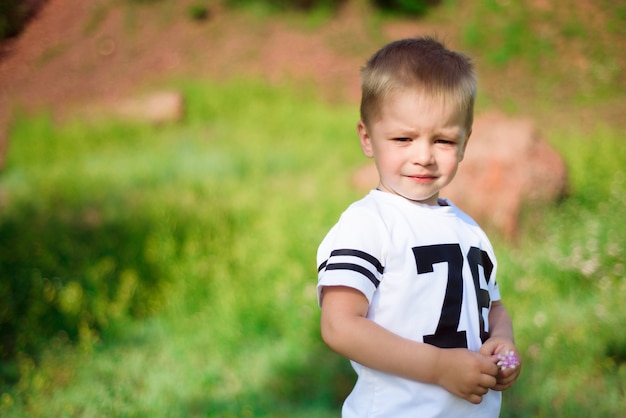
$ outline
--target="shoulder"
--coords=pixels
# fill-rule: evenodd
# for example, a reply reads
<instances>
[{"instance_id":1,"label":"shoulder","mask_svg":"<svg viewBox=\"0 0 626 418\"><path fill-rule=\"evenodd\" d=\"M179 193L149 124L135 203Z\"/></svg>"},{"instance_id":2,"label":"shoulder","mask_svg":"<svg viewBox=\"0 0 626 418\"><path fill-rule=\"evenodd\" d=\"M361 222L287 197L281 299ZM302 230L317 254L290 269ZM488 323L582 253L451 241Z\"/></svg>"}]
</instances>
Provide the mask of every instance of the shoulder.
<instances>
[{"instance_id":1,"label":"shoulder","mask_svg":"<svg viewBox=\"0 0 626 418\"><path fill-rule=\"evenodd\" d=\"M332 227L323 240L319 248L319 257L325 258L333 249L340 248L350 248L379 253L387 241L388 232L385 222L385 216L374 196L370 193L362 199L350 205L341 215L336 224Z\"/></svg>"},{"instance_id":2,"label":"shoulder","mask_svg":"<svg viewBox=\"0 0 626 418\"><path fill-rule=\"evenodd\" d=\"M383 225L385 218L385 205L383 201L382 203L375 193L370 193L361 199L351 204L341 215L337 224L344 224L359 228L371 229Z\"/></svg>"}]
</instances>

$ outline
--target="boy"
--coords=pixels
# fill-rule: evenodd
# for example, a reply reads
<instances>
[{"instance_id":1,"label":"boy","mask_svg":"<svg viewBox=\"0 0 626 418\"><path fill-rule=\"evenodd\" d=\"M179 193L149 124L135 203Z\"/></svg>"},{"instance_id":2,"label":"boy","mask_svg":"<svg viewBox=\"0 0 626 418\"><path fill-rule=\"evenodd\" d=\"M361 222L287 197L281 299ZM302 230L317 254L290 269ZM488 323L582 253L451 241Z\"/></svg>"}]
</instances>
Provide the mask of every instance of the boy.
<instances>
[{"instance_id":1,"label":"boy","mask_svg":"<svg viewBox=\"0 0 626 418\"><path fill-rule=\"evenodd\" d=\"M508 389L518 377L520 366L510 318L501 301L495 278L496 259L488 238L475 222L446 199L439 198L439 191L452 181L467 146L472 126L476 81L470 61L464 55L448 50L432 37L394 41L371 57L361 74L361 117L357 129L363 154L374 159L379 175L379 187L347 209L322 242L318 251L318 296L321 309L321 330L323 339L332 349L351 360L359 379L343 406L342 417L495 417L499 415L502 390Z\"/></svg>"}]
</instances>

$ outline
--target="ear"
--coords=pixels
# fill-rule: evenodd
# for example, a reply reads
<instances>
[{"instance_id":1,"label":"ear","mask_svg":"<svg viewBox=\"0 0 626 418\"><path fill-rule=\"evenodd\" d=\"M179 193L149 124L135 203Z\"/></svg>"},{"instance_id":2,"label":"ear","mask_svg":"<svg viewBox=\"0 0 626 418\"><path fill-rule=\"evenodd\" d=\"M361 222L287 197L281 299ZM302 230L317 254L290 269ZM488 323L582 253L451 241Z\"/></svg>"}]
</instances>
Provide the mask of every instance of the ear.
<instances>
[{"instance_id":1,"label":"ear","mask_svg":"<svg viewBox=\"0 0 626 418\"><path fill-rule=\"evenodd\" d=\"M459 162L461 162L463 160L465 153L472 131L470 130L465 139L464 143L460 152L459 158Z\"/></svg>"},{"instance_id":2,"label":"ear","mask_svg":"<svg viewBox=\"0 0 626 418\"><path fill-rule=\"evenodd\" d=\"M357 125L357 130L359 137L362 151L366 157L371 158L374 156L372 146L372 142L365 123L360 119Z\"/></svg>"}]
</instances>

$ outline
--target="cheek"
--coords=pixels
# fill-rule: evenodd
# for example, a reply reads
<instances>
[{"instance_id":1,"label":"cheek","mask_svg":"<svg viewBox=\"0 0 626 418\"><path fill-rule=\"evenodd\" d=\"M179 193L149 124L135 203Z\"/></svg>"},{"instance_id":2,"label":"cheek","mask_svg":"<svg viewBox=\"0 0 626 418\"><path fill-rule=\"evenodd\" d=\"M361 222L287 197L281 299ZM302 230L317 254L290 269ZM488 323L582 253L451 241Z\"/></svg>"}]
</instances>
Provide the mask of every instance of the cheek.
<instances>
[{"instance_id":1,"label":"cheek","mask_svg":"<svg viewBox=\"0 0 626 418\"><path fill-rule=\"evenodd\" d=\"M376 159L380 165L391 166L399 164L403 161L402 153L395 151L389 149L384 147L379 147L381 148L376 149Z\"/></svg>"},{"instance_id":2,"label":"cheek","mask_svg":"<svg viewBox=\"0 0 626 418\"><path fill-rule=\"evenodd\" d=\"M462 156L458 153L451 153L441 158L439 161L440 166L448 171L452 172L456 172L459 163L462 159Z\"/></svg>"}]
</instances>

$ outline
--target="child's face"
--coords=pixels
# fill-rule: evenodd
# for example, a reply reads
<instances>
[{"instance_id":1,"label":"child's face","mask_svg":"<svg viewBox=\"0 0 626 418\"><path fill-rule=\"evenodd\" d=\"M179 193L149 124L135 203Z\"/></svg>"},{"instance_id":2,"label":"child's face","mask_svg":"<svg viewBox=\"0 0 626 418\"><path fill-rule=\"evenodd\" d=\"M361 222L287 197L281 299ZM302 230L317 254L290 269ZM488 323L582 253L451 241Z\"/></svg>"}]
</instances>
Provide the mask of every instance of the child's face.
<instances>
[{"instance_id":1,"label":"child's face","mask_svg":"<svg viewBox=\"0 0 626 418\"><path fill-rule=\"evenodd\" d=\"M398 195L410 200L436 206L440 190L451 182L463 157L470 133L465 125L465 113L453 105L446 106L442 100L434 100L411 90L403 92L396 92L386 99L382 105L379 117L369 125L369 130L361 120L357 127L363 151L367 157L373 157L378 169L380 180L379 188L384 191Z\"/></svg>"}]
</instances>

